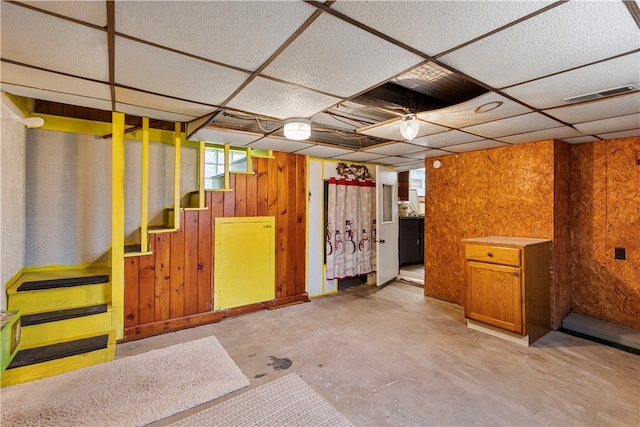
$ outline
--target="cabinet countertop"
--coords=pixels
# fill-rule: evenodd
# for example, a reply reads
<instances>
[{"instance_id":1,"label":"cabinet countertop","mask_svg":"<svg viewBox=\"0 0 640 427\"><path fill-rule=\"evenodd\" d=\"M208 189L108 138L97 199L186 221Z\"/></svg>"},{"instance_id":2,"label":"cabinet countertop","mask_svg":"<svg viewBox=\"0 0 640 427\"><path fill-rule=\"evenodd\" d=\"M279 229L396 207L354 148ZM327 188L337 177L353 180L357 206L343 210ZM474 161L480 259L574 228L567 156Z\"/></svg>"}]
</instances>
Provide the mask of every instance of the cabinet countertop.
<instances>
[{"instance_id":1,"label":"cabinet countertop","mask_svg":"<svg viewBox=\"0 0 640 427\"><path fill-rule=\"evenodd\" d=\"M486 244L501 245L526 246L534 245L549 242L552 240L548 239L529 238L517 237L494 236L487 236L483 237L462 239L463 242L468 243L477 243Z\"/></svg>"}]
</instances>

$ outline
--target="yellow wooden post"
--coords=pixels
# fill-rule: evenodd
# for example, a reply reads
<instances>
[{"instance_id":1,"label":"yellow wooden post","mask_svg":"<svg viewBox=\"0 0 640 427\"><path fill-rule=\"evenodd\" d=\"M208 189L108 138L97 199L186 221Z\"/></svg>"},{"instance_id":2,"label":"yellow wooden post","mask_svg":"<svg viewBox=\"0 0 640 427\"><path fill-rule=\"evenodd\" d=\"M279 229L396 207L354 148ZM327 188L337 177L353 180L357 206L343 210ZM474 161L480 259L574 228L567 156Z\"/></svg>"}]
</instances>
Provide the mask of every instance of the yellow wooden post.
<instances>
[{"instance_id":1,"label":"yellow wooden post","mask_svg":"<svg viewBox=\"0 0 640 427\"><path fill-rule=\"evenodd\" d=\"M148 198L149 158L149 117L142 117L142 123L143 127L142 132L142 149L141 182L141 228L140 230L141 252L146 252L149 250L148 237Z\"/></svg>"},{"instance_id":2,"label":"yellow wooden post","mask_svg":"<svg viewBox=\"0 0 640 427\"><path fill-rule=\"evenodd\" d=\"M174 155L174 220L173 229L180 229L180 162L181 138L181 126L180 122L175 122L175 132Z\"/></svg>"},{"instance_id":3,"label":"yellow wooden post","mask_svg":"<svg viewBox=\"0 0 640 427\"><path fill-rule=\"evenodd\" d=\"M114 311L114 327L117 339L121 339L124 335L124 215L124 166L125 152L124 147L125 117L124 113L112 112L112 119L112 236L111 259L111 304Z\"/></svg>"},{"instance_id":4,"label":"yellow wooden post","mask_svg":"<svg viewBox=\"0 0 640 427\"><path fill-rule=\"evenodd\" d=\"M205 143L202 139L199 142L199 152L198 175L199 201L198 208L205 208L205 148Z\"/></svg>"},{"instance_id":5,"label":"yellow wooden post","mask_svg":"<svg viewBox=\"0 0 640 427\"><path fill-rule=\"evenodd\" d=\"M246 172L248 173L252 173L254 172L252 162L253 157L252 155L252 151L251 147L247 147L246 149L247 157L247 168Z\"/></svg>"},{"instance_id":6,"label":"yellow wooden post","mask_svg":"<svg viewBox=\"0 0 640 427\"><path fill-rule=\"evenodd\" d=\"M229 144L225 144L224 149L224 156L225 160L224 171L224 189L227 190L230 188L230 148Z\"/></svg>"}]
</instances>

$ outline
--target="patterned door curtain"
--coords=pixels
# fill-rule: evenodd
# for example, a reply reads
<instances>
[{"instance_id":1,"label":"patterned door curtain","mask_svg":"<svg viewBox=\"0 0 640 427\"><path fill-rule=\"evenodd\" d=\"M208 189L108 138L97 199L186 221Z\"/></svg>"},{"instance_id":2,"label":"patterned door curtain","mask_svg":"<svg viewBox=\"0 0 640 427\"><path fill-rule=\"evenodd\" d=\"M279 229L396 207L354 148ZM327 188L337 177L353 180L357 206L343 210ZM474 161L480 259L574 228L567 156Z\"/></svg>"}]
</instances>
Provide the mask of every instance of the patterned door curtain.
<instances>
[{"instance_id":1,"label":"patterned door curtain","mask_svg":"<svg viewBox=\"0 0 640 427\"><path fill-rule=\"evenodd\" d=\"M326 235L325 239L326 261L326 278L330 280L335 279L342 279L367 274L375 271L376 262L375 197L375 183L371 180L363 180L339 178L330 178L328 188L328 205Z\"/></svg>"}]
</instances>

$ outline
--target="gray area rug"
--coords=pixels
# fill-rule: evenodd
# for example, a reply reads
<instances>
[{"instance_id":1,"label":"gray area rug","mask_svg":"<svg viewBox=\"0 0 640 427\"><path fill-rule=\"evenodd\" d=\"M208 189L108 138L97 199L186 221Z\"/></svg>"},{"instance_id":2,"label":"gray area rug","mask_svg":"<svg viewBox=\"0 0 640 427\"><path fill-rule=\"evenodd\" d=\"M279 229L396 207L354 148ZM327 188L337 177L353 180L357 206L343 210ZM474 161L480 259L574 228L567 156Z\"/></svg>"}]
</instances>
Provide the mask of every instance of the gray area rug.
<instances>
[{"instance_id":1,"label":"gray area rug","mask_svg":"<svg viewBox=\"0 0 640 427\"><path fill-rule=\"evenodd\" d=\"M249 381L214 336L197 340L124 358L51 377L7 387L0 389L1 399L1 426L18 426L141 426L204 403L249 385Z\"/></svg>"},{"instance_id":2,"label":"gray area rug","mask_svg":"<svg viewBox=\"0 0 640 427\"><path fill-rule=\"evenodd\" d=\"M349 427L353 424L319 395L296 374L292 373L239 395L215 406L173 423L169 427L242 426L339 426Z\"/></svg>"}]
</instances>

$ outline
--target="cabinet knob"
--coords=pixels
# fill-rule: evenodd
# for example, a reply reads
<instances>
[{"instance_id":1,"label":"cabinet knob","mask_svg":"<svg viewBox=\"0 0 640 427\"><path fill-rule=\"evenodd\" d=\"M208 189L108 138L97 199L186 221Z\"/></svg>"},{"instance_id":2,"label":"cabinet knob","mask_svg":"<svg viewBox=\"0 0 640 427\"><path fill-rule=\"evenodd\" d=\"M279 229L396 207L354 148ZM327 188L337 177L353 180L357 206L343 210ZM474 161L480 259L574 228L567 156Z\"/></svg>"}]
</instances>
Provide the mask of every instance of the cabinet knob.
<instances>
[{"instance_id":1,"label":"cabinet knob","mask_svg":"<svg viewBox=\"0 0 640 427\"><path fill-rule=\"evenodd\" d=\"M513 276L517 276L515 277L519 276L519 273L518 272L513 272Z\"/></svg>"},{"instance_id":2,"label":"cabinet knob","mask_svg":"<svg viewBox=\"0 0 640 427\"><path fill-rule=\"evenodd\" d=\"M488 252L487 255L489 257L493 257L493 253L492 252Z\"/></svg>"}]
</instances>

